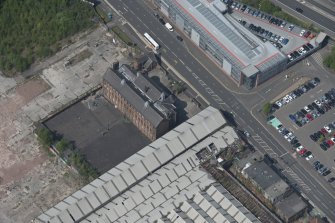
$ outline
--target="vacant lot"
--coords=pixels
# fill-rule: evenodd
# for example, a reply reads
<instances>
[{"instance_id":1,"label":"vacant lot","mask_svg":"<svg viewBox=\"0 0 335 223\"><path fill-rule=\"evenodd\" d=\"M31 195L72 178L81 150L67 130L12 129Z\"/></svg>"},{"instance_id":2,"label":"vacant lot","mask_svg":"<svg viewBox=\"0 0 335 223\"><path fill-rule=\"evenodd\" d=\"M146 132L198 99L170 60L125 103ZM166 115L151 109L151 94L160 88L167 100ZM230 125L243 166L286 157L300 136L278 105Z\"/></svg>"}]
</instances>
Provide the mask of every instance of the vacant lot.
<instances>
[{"instance_id":1,"label":"vacant lot","mask_svg":"<svg viewBox=\"0 0 335 223\"><path fill-rule=\"evenodd\" d=\"M85 36L80 35L75 43L55 55L50 61L57 61L42 71L40 76L30 80L0 77L0 187L0 223L27 223L45 210L76 190L83 184L78 177L68 170L64 164L54 157L48 157L46 153L41 150L33 133L35 123L72 102L89 90L96 87L101 81L101 77L108 67L116 60L128 63L128 59L119 53L123 49L113 44L103 29L99 29ZM86 57L69 66L65 66L66 62L85 50L92 53L90 57Z\"/></svg>"}]
</instances>

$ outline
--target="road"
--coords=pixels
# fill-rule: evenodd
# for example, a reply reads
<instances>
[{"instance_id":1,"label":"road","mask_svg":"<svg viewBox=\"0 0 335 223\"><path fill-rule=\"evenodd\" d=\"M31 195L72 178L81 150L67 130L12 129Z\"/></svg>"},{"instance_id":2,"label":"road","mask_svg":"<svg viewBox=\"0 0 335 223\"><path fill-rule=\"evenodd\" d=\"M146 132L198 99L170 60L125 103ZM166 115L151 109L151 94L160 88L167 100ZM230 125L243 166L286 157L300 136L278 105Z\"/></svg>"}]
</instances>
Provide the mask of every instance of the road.
<instances>
[{"instance_id":1,"label":"road","mask_svg":"<svg viewBox=\"0 0 335 223\"><path fill-rule=\"evenodd\" d=\"M285 10L299 18L306 19L316 24L327 33L331 37L335 38L335 13L334 8L335 10L335 3L329 2L328 4L324 3L320 3L323 1L307 0L301 2L293 0L271 0L276 4L283 8ZM295 11L296 7L303 9L303 13L299 13Z\"/></svg>"},{"instance_id":2,"label":"road","mask_svg":"<svg viewBox=\"0 0 335 223\"><path fill-rule=\"evenodd\" d=\"M261 151L277 158L284 168L283 173L299 185L299 189L318 207L331 219L335 222L335 214L333 211L335 208L335 199L334 190L326 185L321 185L316 178L309 173L296 159L288 154L286 149L281 146L272 136L260 122L258 122L250 112L250 107L245 107L237 97L228 90L223 87L212 75L214 73L223 73L217 66L211 66L210 71L204 67L188 52L183 43L177 41L174 33L170 32L163 26L159 22L153 15L149 8L144 5L143 1L121 0L108 0L119 13L137 30L140 35L145 32L149 32L153 37L161 46L162 57L170 64L201 94L209 101L212 106L228 111L232 113L239 128L248 130L252 136L251 141Z\"/></svg>"}]
</instances>

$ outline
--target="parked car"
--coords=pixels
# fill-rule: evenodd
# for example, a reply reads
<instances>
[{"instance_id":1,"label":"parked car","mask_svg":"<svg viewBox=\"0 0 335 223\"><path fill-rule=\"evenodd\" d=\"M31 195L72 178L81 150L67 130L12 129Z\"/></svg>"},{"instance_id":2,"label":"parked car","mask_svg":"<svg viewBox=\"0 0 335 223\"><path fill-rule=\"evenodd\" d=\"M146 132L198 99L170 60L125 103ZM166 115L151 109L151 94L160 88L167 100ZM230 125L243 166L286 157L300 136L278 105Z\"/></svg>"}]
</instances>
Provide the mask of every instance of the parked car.
<instances>
[{"instance_id":1,"label":"parked car","mask_svg":"<svg viewBox=\"0 0 335 223\"><path fill-rule=\"evenodd\" d=\"M306 31L305 30L301 30L300 34L298 34L302 37L305 33Z\"/></svg>"},{"instance_id":2,"label":"parked car","mask_svg":"<svg viewBox=\"0 0 335 223\"><path fill-rule=\"evenodd\" d=\"M288 28L289 31L292 31L294 27L294 25L292 23Z\"/></svg>"},{"instance_id":3,"label":"parked car","mask_svg":"<svg viewBox=\"0 0 335 223\"><path fill-rule=\"evenodd\" d=\"M183 39L181 36L177 35L176 38L180 41L181 41L182 43Z\"/></svg>"},{"instance_id":4,"label":"parked car","mask_svg":"<svg viewBox=\"0 0 335 223\"><path fill-rule=\"evenodd\" d=\"M300 155L304 155L307 151L307 149L303 148L305 149L300 150L299 153Z\"/></svg>"},{"instance_id":5,"label":"parked car","mask_svg":"<svg viewBox=\"0 0 335 223\"><path fill-rule=\"evenodd\" d=\"M325 151L329 150L328 149L322 142L320 145L320 148Z\"/></svg>"},{"instance_id":6,"label":"parked car","mask_svg":"<svg viewBox=\"0 0 335 223\"><path fill-rule=\"evenodd\" d=\"M333 146L334 144L335 143L331 140L327 140L327 143L329 146Z\"/></svg>"},{"instance_id":7,"label":"parked car","mask_svg":"<svg viewBox=\"0 0 335 223\"><path fill-rule=\"evenodd\" d=\"M295 10L300 13L303 13L303 9L302 9L298 7L295 9Z\"/></svg>"},{"instance_id":8,"label":"parked car","mask_svg":"<svg viewBox=\"0 0 335 223\"><path fill-rule=\"evenodd\" d=\"M329 126L324 126L324 129L329 133L331 133L331 128L330 130Z\"/></svg>"},{"instance_id":9,"label":"parked car","mask_svg":"<svg viewBox=\"0 0 335 223\"><path fill-rule=\"evenodd\" d=\"M296 148L296 152L298 152L298 153L303 149L305 148L301 145L300 146Z\"/></svg>"},{"instance_id":10,"label":"parked car","mask_svg":"<svg viewBox=\"0 0 335 223\"><path fill-rule=\"evenodd\" d=\"M314 168L317 170L318 170L321 164L320 161L315 161L313 164Z\"/></svg>"},{"instance_id":11,"label":"parked car","mask_svg":"<svg viewBox=\"0 0 335 223\"><path fill-rule=\"evenodd\" d=\"M163 25L165 25L166 22L165 22L163 18L159 18L159 22Z\"/></svg>"},{"instance_id":12,"label":"parked car","mask_svg":"<svg viewBox=\"0 0 335 223\"><path fill-rule=\"evenodd\" d=\"M309 35L312 33L310 31L306 31L308 32L304 33L304 35L302 35L306 38L310 36Z\"/></svg>"},{"instance_id":13,"label":"parked car","mask_svg":"<svg viewBox=\"0 0 335 223\"><path fill-rule=\"evenodd\" d=\"M315 48L312 46L314 45L312 45L309 43L305 44L311 49Z\"/></svg>"},{"instance_id":14,"label":"parked car","mask_svg":"<svg viewBox=\"0 0 335 223\"><path fill-rule=\"evenodd\" d=\"M314 158L314 157L312 153L313 152L308 151L311 153L304 158L308 161Z\"/></svg>"}]
</instances>

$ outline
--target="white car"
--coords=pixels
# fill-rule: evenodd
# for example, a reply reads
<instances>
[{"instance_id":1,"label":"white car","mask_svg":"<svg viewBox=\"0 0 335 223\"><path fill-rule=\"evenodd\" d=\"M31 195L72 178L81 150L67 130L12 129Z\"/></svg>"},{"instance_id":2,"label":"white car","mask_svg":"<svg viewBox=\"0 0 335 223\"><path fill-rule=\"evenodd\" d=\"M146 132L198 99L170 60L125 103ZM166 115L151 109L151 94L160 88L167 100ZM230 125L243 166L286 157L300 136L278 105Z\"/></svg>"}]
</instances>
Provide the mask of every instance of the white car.
<instances>
[{"instance_id":1,"label":"white car","mask_svg":"<svg viewBox=\"0 0 335 223\"><path fill-rule=\"evenodd\" d=\"M290 30L291 32L294 27L294 25L292 23L288 28L289 32Z\"/></svg>"},{"instance_id":2,"label":"white car","mask_svg":"<svg viewBox=\"0 0 335 223\"><path fill-rule=\"evenodd\" d=\"M290 61L294 60L292 59L294 58L290 55L287 55Z\"/></svg>"},{"instance_id":3,"label":"white car","mask_svg":"<svg viewBox=\"0 0 335 223\"><path fill-rule=\"evenodd\" d=\"M335 138L333 138L335 137L331 138L331 139L335 144Z\"/></svg>"},{"instance_id":4,"label":"white car","mask_svg":"<svg viewBox=\"0 0 335 223\"><path fill-rule=\"evenodd\" d=\"M304 110L306 110L308 113L312 111L306 106L305 105Z\"/></svg>"},{"instance_id":5,"label":"white car","mask_svg":"<svg viewBox=\"0 0 335 223\"><path fill-rule=\"evenodd\" d=\"M294 101L295 97L296 99L297 97L294 93L290 93L290 95Z\"/></svg>"},{"instance_id":6,"label":"white car","mask_svg":"<svg viewBox=\"0 0 335 223\"><path fill-rule=\"evenodd\" d=\"M301 145L302 146L297 147L296 150L298 152L303 149L305 148Z\"/></svg>"},{"instance_id":7,"label":"white car","mask_svg":"<svg viewBox=\"0 0 335 223\"><path fill-rule=\"evenodd\" d=\"M320 101L318 100L314 100L314 104L315 103L320 107L322 105Z\"/></svg>"},{"instance_id":8,"label":"white car","mask_svg":"<svg viewBox=\"0 0 335 223\"><path fill-rule=\"evenodd\" d=\"M314 158L313 154L311 154L305 158L307 161L308 161Z\"/></svg>"},{"instance_id":9,"label":"white car","mask_svg":"<svg viewBox=\"0 0 335 223\"><path fill-rule=\"evenodd\" d=\"M324 126L324 129L329 133L331 133L331 128L330 130L329 126Z\"/></svg>"},{"instance_id":10,"label":"white car","mask_svg":"<svg viewBox=\"0 0 335 223\"><path fill-rule=\"evenodd\" d=\"M304 54L307 52L302 46L300 49L303 53Z\"/></svg>"},{"instance_id":11,"label":"white car","mask_svg":"<svg viewBox=\"0 0 335 223\"><path fill-rule=\"evenodd\" d=\"M277 101L274 103L280 107L282 107L282 103L279 101Z\"/></svg>"},{"instance_id":12,"label":"white car","mask_svg":"<svg viewBox=\"0 0 335 223\"><path fill-rule=\"evenodd\" d=\"M173 30L173 28L171 24L167 23L166 22L165 26L168 30L172 32Z\"/></svg>"},{"instance_id":13,"label":"white car","mask_svg":"<svg viewBox=\"0 0 335 223\"><path fill-rule=\"evenodd\" d=\"M289 133L284 136L284 137L286 140L290 138L293 134L290 132Z\"/></svg>"},{"instance_id":14,"label":"white car","mask_svg":"<svg viewBox=\"0 0 335 223\"><path fill-rule=\"evenodd\" d=\"M304 51L303 53L301 49L299 49L298 52L301 56L302 55L304 54Z\"/></svg>"},{"instance_id":15,"label":"white car","mask_svg":"<svg viewBox=\"0 0 335 223\"><path fill-rule=\"evenodd\" d=\"M293 135L288 138L287 139L288 142L290 142L294 139L297 138Z\"/></svg>"},{"instance_id":16,"label":"white car","mask_svg":"<svg viewBox=\"0 0 335 223\"><path fill-rule=\"evenodd\" d=\"M302 37L304 35L306 31L304 30L302 30L299 35Z\"/></svg>"}]
</instances>

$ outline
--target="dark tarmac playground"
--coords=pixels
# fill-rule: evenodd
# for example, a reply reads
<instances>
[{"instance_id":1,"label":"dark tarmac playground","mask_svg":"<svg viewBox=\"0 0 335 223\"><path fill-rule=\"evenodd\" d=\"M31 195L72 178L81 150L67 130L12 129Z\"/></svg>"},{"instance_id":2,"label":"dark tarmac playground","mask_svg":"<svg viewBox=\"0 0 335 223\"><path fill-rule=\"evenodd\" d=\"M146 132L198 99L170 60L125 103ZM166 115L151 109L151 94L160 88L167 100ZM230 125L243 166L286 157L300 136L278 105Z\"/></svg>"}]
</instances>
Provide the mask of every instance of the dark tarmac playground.
<instances>
[{"instance_id":1,"label":"dark tarmac playground","mask_svg":"<svg viewBox=\"0 0 335 223\"><path fill-rule=\"evenodd\" d=\"M102 97L89 96L89 98L77 103L43 123L51 130L55 131L59 134L63 135L67 140L74 142L75 145L92 165L98 169L101 174L107 171L138 151L150 142L129 120L125 119L121 113Z\"/></svg>"}]
</instances>

